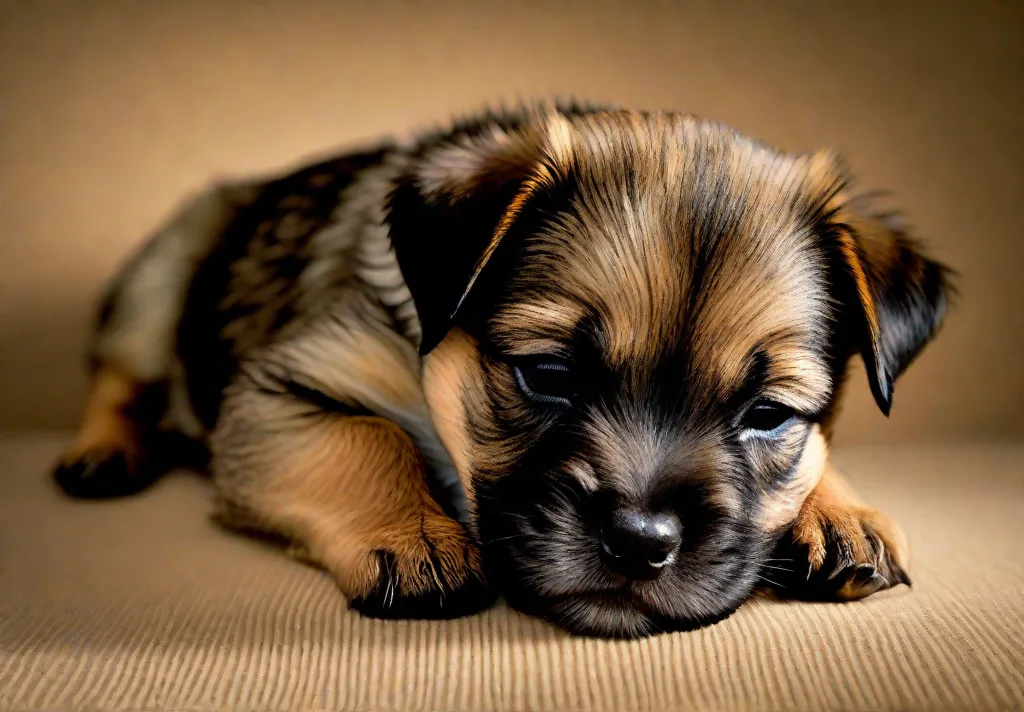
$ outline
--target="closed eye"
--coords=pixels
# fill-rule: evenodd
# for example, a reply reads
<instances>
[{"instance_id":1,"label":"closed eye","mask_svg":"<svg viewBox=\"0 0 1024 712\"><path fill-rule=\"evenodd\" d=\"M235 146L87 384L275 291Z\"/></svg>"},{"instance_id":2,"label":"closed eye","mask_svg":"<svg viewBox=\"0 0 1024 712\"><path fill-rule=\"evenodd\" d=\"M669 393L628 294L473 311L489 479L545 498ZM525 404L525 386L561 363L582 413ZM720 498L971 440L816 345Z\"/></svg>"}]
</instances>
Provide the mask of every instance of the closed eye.
<instances>
[{"instance_id":1,"label":"closed eye","mask_svg":"<svg viewBox=\"0 0 1024 712\"><path fill-rule=\"evenodd\" d=\"M526 397L536 402L554 405L570 405L579 392L579 384L575 375L566 363L560 360L530 359L513 364L513 370L518 386Z\"/></svg>"},{"instance_id":2,"label":"closed eye","mask_svg":"<svg viewBox=\"0 0 1024 712\"><path fill-rule=\"evenodd\" d=\"M741 437L771 438L781 434L787 430L798 418L796 411L792 408L776 401L761 399L752 404L744 414L740 422L740 426L742 430Z\"/></svg>"}]
</instances>

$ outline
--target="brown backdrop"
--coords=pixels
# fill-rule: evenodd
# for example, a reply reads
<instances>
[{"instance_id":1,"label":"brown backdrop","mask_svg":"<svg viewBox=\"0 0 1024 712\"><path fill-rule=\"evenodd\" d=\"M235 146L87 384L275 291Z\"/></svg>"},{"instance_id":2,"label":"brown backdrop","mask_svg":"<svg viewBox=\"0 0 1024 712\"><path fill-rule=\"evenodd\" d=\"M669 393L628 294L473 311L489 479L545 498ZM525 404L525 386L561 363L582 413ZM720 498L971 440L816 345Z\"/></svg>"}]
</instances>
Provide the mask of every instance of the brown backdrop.
<instances>
[{"instance_id":1,"label":"brown backdrop","mask_svg":"<svg viewBox=\"0 0 1024 712\"><path fill-rule=\"evenodd\" d=\"M564 94L644 108L678 108L717 118L790 149L840 146L868 186L893 190L898 202L940 256L963 272L963 302L941 337L897 387L894 412L889 424L874 410L861 373L857 373L839 436L847 442L1019 437L1024 431L1024 391L1019 356L1024 340L1021 133L1024 6L1017 2L906 3L730 2L503 2L491 8L481 2L185 2L0 0L0 428L70 427L77 416L83 391L81 353L94 298L117 262L183 195L217 175L269 169L336 146L415 128L490 102Z\"/></svg>"}]
</instances>

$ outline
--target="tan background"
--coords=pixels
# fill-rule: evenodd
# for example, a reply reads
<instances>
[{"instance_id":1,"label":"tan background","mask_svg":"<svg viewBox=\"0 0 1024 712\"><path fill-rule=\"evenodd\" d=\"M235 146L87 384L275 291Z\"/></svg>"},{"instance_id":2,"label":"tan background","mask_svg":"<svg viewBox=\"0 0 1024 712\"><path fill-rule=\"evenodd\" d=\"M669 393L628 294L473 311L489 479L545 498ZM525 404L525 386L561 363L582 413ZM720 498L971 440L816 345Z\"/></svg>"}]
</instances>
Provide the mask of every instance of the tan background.
<instances>
[{"instance_id":1,"label":"tan background","mask_svg":"<svg viewBox=\"0 0 1024 712\"><path fill-rule=\"evenodd\" d=\"M80 356L97 292L118 261L183 195L218 174L266 170L333 147L415 128L497 101L565 94L643 108L675 108L702 113L793 150L832 145L843 148L866 185L893 190L897 201L941 257L963 272L963 302L941 337L897 387L894 413L888 424L875 410L858 372L839 435L844 442L1019 438L1024 432L1022 220L1024 3L911 3L503 2L490 9L482 2L208 2L0 0L0 428L70 427L77 415L84 389Z\"/></svg>"}]
</instances>

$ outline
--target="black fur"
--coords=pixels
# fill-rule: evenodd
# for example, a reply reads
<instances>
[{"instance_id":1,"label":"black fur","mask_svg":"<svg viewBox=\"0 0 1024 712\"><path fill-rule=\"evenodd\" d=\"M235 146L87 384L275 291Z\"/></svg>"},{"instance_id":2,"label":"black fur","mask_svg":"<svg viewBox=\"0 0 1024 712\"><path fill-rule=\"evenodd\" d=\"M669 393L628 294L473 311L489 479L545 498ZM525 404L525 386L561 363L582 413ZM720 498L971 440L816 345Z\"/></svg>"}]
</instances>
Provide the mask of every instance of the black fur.
<instances>
[{"instance_id":1,"label":"black fur","mask_svg":"<svg viewBox=\"0 0 1024 712\"><path fill-rule=\"evenodd\" d=\"M531 166L522 166L522 173L505 176L498 184L471 185L468 194L458 201L451 201L447 195L428 200L412 175L401 177L387 202L391 240L404 278L416 305L422 328L421 354L427 354L439 343L453 326L470 281L502 215L521 187ZM462 136L471 136L496 126L511 131L523 126L526 114L520 109L485 113L454 122L452 128L425 135L418 144L414 157L423 158L432 150ZM582 115L599 111L599 107L571 102L558 105L558 110L567 114Z\"/></svg>"},{"instance_id":2,"label":"black fur","mask_svg":"<svg viewBox=\"0 0 1024 712\"><path fill-rule=\"evenodd\" d=\"M469 198L449 205L426 199L412 178L407 177L400 180L390 198L388 208L391 239L398 262L417 309L423 334L420 349L421 354L429 353L445 336L453 324L457 309L476 266L504 210L515 195L520 186L513 181L496 188L482 188Z\"/></svg>"},{"instance_id":3,"label":"black fur","mask_svg":"<svg viewBox=\"0 0 1024 712\"><path fill-rule=\"evenodd\" d=\"M848 543L843 540L832 526L826 526L826 556L824 564L817 569L801 566L796 566L796 562L806 562L808 558L807 547L796 542L789 531L780 539L772 556L773 560L789 565L778 565L764 571L763 579L769 583L772 590L788 598L821 602L835 601L844 586L851 585L864 589L867 596L889 585L902 584L912 586L911 578L902 568L896 567L886 560L879 564L854 562L850 555ZM868 538L873 560L877 562L881 553L878 539Z\"/></svg>"},{"instance_id":4,"label":"black fur","mask_svg":"<svg viewBox=\"0 0 1024 712\"><path fill-rule=\"evenodd\" d=\"M333 348L356 348L337 335L359 325L370 338L404 338L402 376L426 378L411 360L413 343L426 356L454 329L462 329L481 379L463 382L470 471L458 473L476 501L471 527L480 538L489 585L471 577L462 587L405 596L391 577L392 555L377 551L382 574L374 591L350 604L368 616L392 618L443 618L464 615L488 605L500 587L512 605L585 635L628 636L701 627L731 614L761 582L780 579L762 568L769 555L807 560L788 528L820 472L797 467L815 426L831 423L847 360L862 352L878 404L888 413L893 383L937 330L949 290L949 270L922 256L904 233L876 215L849 214L831 206L843 181L823 190L804 161L747 140L723 127L675 115L616 112L580 120L593 109L569 106L552 123L526 112L486 113L424 137L409 149L390 146L331 159L266 182L236 213L194 275L178 326L177 343L193 408L207 430L250 415L245 402L222 415L224 389L233 377L241 395L292 401L282 417L368 416L374 399L333 371ZM600 558L604 522L619 508L678 516L683 540L657 578L628 580ZM150 471L116 453L59 470L58 482L78 496L112 496L146 487ZM844 557L848 545L831 530L827 565L801 581L791 576L777 585L797 596L835 598L844 588L882 586L884 573ZM570 398L537 399L517 369L527 359L558 359L577 385ZM743 415L760 397L791 401L789 428L750 427ZM437 446L422 413L377 402L378 415L407 421L424 454ZM225 451L217 455L222 472L259 473ZM439 408L433 384L424 384L429 408ZM550 297L547 311L518 308ZM528 132L502 136L528 122L538 121ZM868 300L861 300L860 274L867 277ZM523 355L525 344L554 353ZM107 301L101 323L117 305Z\"/></svg>"},{"instance_id":5,"label":"black fur","mask_svg":"<svg viewBox=\"0 0 1024 712\"><path fill-rule=\"evenodd\" d=\"M276 282L281 290L292 289L296 279L311 259L304 248L308 239L329 222L343 190L360 171L380 162L389 147L384 146L378 149L342 156L307 167L268 183L254 202L240 211L221 241L201 265L191 284L178 335L178 351L188 375L189 396L197 416L207 430L216 423L224 389L237 367L240 354L231 339L224 337L224 328L266 306L265 292L254 298L247 292L268 282ZM237 271L239 262L247 256L259 257L261 268L273 273L248 289ZM281 224L286 219L293 224L301 223L301 231L291 235L287 250L271 261L260 256L281 242ZM293 317L286 300L261 338L266 342ZM224 303L229 293L232 297L231 303ZM314 185L311 180L315 177L322 178Z\"/></svg>"},{"instance_id":6,"label":"black fur","mask_svg":"<svg viewBox=\"0 0 1024 712\"><path fill-rule=\"evenodd\" d=\"M850 295L849 302L854 304L860 326L858 342L864 359L871 389L880 410L887 416L892 408L894 384L937 333L946 313L950 297L954 294L954 273L950 268L924 256L918 244L890 216L870 215L838 228L848 231L855 237L860 261L872 295L872 307L877 315L879 331L876 338L870 333L864 315L864 307Z\"/></svg>"}]
</instances>

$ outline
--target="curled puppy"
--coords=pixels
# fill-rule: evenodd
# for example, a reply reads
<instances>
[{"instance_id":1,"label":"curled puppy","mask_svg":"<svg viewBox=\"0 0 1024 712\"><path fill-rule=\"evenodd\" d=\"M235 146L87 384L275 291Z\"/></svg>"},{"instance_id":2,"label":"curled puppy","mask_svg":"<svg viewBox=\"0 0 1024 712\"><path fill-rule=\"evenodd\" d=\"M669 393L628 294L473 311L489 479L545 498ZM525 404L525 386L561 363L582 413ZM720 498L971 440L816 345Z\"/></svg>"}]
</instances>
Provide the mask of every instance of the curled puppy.
<instances>
[{"instance_id":1,"label":"curled puppy","mask_svg":"<svg viewBox=\"0 0 1024 712\"><path fill-rule=\"evenodd\" d=\"M209 189L180 209L121 271L109 290L91 349L92 387L81 429L54 474L67 493L88 499L139 492L173 462L160 438L171 431L207 447L221 520L239 529L281 535L334 576L353 607L370 616L428 618L464 615L489 605L500 591L513 606L580 634L629 637L697 627L723 619L769 579L781 595L848 601L908 581L906 541L897 523L860 501L829 463L828 440L848 361L861 354L878 407L889 413L895 381L939 328L950 292L948 269L925 256L900 227L852 194L848 172L833 153L788 154L691 115L561 107L484 117L404 146L382 146L262 180L230 182Z\"/></svg>"}]
</instances>

